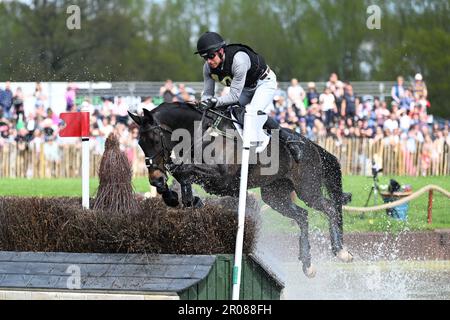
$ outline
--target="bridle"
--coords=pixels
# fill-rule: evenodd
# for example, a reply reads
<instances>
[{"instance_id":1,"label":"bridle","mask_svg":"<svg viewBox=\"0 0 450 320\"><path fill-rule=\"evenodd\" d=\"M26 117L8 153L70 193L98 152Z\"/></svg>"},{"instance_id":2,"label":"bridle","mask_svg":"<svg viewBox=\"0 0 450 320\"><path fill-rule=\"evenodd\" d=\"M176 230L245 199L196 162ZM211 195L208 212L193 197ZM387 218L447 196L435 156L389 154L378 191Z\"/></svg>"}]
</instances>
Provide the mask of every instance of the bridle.
<instances>
[{"instance_id":1,"label":"bridle","mask_svg":"<svg viewBox=\"0 0 450 320\"><path fill-rule=\"evenodd\" d=\"M164 133L172 134L173 130L167 126L163 124L155 124L157 125L148 126L139 128L139 134L140 136L144 133L155 131L159 131L159 141L161 145L161 150L152 156L148 156L145 151L145 163L148 170L158 170L164 173L167 171L170 173L174 173L183 163L178 164L174 164L171 158L168 154L169 148L167 148L164 137ZM227 116L222 113L209 109L210 110L199 110L192 105L188 104L191 107L196 111L202 114L202 117L200 123L203 124L204 119L207 118L213 119L206 113L211 113L221 118L224 118L230 121L239 123L237 121ZM158 165L155 161L162 153L162 166ZM191 145L191 151L194 146L194 140ZM229 107L228 105L223 107Z\"/></svg>"},{"instance_id":2,"label":"bridle","mask_svg":"<svg viewBox=\"0 0 450 320\"><path fill-rule=\"evenodd\" d=\"M152 125L154 126L147 127L143 129L141 127L139 130L139 134L141 135L144 133L150 132L159 131L159 141L161 145L161 150L154 155L149 157L146 153L145 156L145 163L148 170L158 170L162 172L168 171L170 172L169 168L171 163L171 160L167 153L168 149L165 142L164 136L164 132L171 134L174 132L171 129L162 125ZM155 160L162 154L162 167L156 163L155 164Z\"/></svg>"}]
</instances>

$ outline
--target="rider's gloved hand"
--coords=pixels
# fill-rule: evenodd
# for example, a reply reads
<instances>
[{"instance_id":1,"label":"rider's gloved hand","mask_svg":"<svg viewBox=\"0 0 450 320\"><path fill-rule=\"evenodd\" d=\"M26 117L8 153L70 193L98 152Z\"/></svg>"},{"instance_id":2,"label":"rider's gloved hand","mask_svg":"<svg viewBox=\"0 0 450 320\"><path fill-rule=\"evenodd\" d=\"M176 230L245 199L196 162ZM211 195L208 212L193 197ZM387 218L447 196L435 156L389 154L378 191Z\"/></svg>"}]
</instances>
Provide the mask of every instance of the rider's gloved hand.
<instances>
[{"instance_id":1,"label":"rider's gloved hand","mask_svg":"<svg viewBox=\"0 0 450 320\"><path fill-rule=\"evenodd\" d=\"M206 99L208 100L201 101L199 106L202 111L204 111L215 107L217 103L217 98L213 97L211 98Z\"/></svg>"}]
</instances>

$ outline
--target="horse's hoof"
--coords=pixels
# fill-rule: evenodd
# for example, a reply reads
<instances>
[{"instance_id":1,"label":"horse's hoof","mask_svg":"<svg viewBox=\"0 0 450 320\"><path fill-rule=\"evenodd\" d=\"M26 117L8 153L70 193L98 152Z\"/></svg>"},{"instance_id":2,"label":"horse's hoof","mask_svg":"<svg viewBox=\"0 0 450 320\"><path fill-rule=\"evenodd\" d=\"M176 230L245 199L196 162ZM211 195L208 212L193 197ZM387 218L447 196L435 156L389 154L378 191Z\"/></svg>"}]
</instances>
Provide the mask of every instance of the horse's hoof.
<instances>
[{"instance_id":1,"label":"horse's hoof","mask_svg":"<svg viewBox=\"0 0 450 320\"><path fill-rule=\"evenodd\" d=\"M309 278L314 278L316 274L316 270L312 265L309 267L303 267L303 271L305 275Z\"/></svg>"},{"instance_id":2,"label":"horse's hoof","mask_svg":"<svg viewBox=\"0 0 450 320\"><path fill-rule=\"evenodd\" d=\"M165 204L170 207L177 207L179 204L178 198L178 194L174 191L170 190L168 190L163 193L162 192L162 197Z\"/></svg>"},{"instance_id":3,"label":"horse's hoof","mask_svg":"<svg viewBox=\"0 0 450 320\"><path fill-rule=\"evenodd\" d=\"M353 260L353 256L348 250L342 249L336 254L336 255L339 260L343 262L352 262Z\"/></svg>"},{"instance_id":4,"label":"horse's hoof","mask_svg":"<svg viewBox=\"0 0 450 320\"><path fill-rule=\"evenodd\" d=\"M186 208L196 208L194 209L202 208L204 205L200 198L195 196L192 202L183 202L183 206Z\"/></svg>"}]
</instances>

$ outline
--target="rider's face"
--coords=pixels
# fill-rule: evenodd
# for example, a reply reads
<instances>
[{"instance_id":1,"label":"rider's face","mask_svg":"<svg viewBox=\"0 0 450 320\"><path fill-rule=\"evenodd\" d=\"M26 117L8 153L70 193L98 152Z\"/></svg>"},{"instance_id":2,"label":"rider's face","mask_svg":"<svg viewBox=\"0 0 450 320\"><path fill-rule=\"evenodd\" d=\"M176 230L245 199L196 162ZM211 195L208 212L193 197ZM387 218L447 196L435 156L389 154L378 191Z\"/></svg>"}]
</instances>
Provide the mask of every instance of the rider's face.
<instances>
[{"instance_id":1,"label":"rider's face","mask_svg":"<svg viewBox=\"0 0 450 320\"><path fill-rule=\"evenodd\" d=\"M221 59L218 53L221 51L219 51L214 53L214 56L212 56L212 54L207 56L204 58L207 62L210 68L214 69L218 67L220 65L221 61Z\"/></svg>"}]
</instances>

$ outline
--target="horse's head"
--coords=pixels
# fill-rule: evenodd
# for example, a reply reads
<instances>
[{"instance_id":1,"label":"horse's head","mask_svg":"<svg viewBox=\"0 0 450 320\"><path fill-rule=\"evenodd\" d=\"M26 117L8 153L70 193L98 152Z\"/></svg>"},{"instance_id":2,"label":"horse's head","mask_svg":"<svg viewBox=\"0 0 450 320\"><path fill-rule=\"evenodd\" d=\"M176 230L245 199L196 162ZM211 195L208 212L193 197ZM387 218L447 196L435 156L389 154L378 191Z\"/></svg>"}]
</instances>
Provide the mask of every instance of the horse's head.
<instances>
[{"instance_id":1,"label":"horse's head","mask_svg":"<svg viewBox=\"0 0 450 320\"><path fill-rule=\"evenodd\" d=\"M166 166L170 158L170 150L166 147L168 147L165 142L165 134L171 132L166 128L162 127L156 120L150 111L144 108L144 115L140 116L129 112L128 113L135 123L139 125L139 144L145 155L145 162L148 169L150 184L158 189L158 192L161 193L167 190L167 183Z\"/></svg>"}]
</instances>

